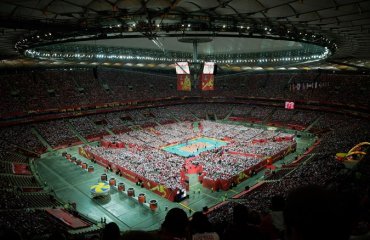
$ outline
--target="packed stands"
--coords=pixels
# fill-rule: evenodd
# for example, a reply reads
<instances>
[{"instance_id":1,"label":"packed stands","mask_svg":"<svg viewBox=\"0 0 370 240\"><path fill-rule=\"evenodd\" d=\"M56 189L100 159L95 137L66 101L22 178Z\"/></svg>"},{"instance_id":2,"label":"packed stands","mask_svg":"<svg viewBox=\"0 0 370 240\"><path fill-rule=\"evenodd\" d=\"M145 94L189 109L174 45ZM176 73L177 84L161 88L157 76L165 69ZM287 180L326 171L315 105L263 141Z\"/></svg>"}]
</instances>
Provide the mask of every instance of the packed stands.
<instances>
[{"instance_id":1,"label":"packed stands","mask_svg":"<svg viewBox=\"0 0 370 240\"><path fill-rule=\"evenodd\" d=\"M340 149L349 149L354 145L369 136L369 122L352 119L347 119L350 123L341 124L337 121L327 122L327 127L332 127L331 131L322 134L321 142L314 150L315 153L307 155L303 163L294 169L291 168L279 170L275 172L276 178L274 174L267 176L266 180L276 180L264 182L259 186L251 191L247 191L238 197L239 201L230 201L225 204L222 204L213 211L209 213L210 220L215 223L226 222L231 222L231 213L229 209L239 202L245 205L250 209L259 212L261 215L269 209L271 197L279 195L284 196L293 189L303 185L314 184L338 188L339 184L347 185L351 185L351 181L345 184L342 183L352 176L351 171L345 168L343 164L334 159L335 153L343 150ZM357 188L358 191L363 191L364 189ZM335 189L339 191L343 191L343 189ZM345 137L345 135L354 137Z\"/></svg>"},{"instance_id":2,"label":"packed stands","mask_svg":"<svg viewBox=\"0 0 370 240\"><path fill-rule=\"evenodd\" d=\"M160 147L186 142L190 139L195 139L200 136L199 129L193 129L191 124L185 122L164 125L112 136L104 137L100 147L85 146L83 150L93 155L95 159L105 165L116 166L122 173L127 171L138 176L132 180L145 179L163 185L170 189L181 189L186 188L180 178L185 162L183 158L170 155ZM214 189L228 190L231 184L244 180L240 178L239 173L249 174L255 168L259 168L265 164L268 157L275 161L295 150L294 134L287 134L277 131L272 131L246 127L239 125L229 125L204 120L199 122L202 136L218 139L232 139L233 143L201 154L193 160L200 166L199 173L202 177L203 186ZM193 109L200 109L205 107L196 105ZM121 147L115 143L123 143ZM243 135L241 139L236 136ZM124 149L123 146L131 146Z\"/></svg>"},{"instance_id":3,"label":"packed stands","mask_svg":"<svg viewBox=\"0 0 370 240\"><path fill-rule=\"evenodd\" d=\"M52 121L40 123L35 124L35 127L37 130L46 141L54 148L59 148L62 146L68 146L69 144L79 142L79 140L77 136L76 136L68 125L68 123L64 120L55 120L57 121Z\"/></svg>"},{"instance_id":4,"label":"packed stands","mask_svg":"<svg viewBox=\"0 0 370 240\"><path fill-rule=\"evenodd\" d=\"M52 70L29 73L21 73L14 75L5 75L1 91L2 118L45 112L62 112L70 109L97 108L120 105L134 104L138 101L176 98L185 96L190 97L200 97L211 98L215 96L229 98L273 101L290 100L300 103L311 102L319 105L342 106L354 106L365 109L369 107L369 102L363 97L370 87L368 76L357 75L300 73L254 74L240 74L215 77L215 91L204 93L194 91L187 93L176 91L176 78L170 75L147 73L123 70L111 70L101 69L97 77L93 76L91 69L79 69L74 71L56 71ZM219 118L223 118L225 114L221 106L215 106L205 112L215 114ZM251 117L262 118L267 114L254 116L251 110ZM202 112L194 113L203 119ZM12 81L15 77L16 81Z\"/></svg>"},{"instance_id":5,"label":"packed stands","mask_svg":"<svg viewBox=\"0 0 370 240\"><path fill-rule=\"evenodd\" d=\"M18 125L20 126L16 126L5 128L0 129L0 134L4 140L17 146L34 152L41 153L45 151L46 147L41 143L37 137L32 131L32 126L30 125Z\"/></svg>"},{"instance_id":6,"label":"packed stands","mask_svg":"<svg viewBox=\"0 0 370 240\"><path fill-rule=\"evenodd\" d=\"M3 211L0 217L0 222L6 225L3 227L19 232L23 237L27 239L31 239L37 236L48 236L52 233L57 230L65 230L62 224L58 224L58 220L51 217L45 210L40 210L29 209L25 210L11 210ZM11 221L8 220L11 219Z\"/></svg>"},{"instance_id":7,"label":"packed stands","mask_svg":"<svg viewBox=\"0 0 370 240\"><path fill-rule=\"evenodd\" d=\"M72 125L77 131L80 135L81 135L86 139L91 140L95 140L101 137L102 136L107 134L107 133L103 128L99 128L95 123L91 122L89 118L87 117L81 117L77 118L73 118L69 120Z\"/></svg>"},{"instance_id":8,"label":"packed stands","mask_svg":"<svg viewBox=\"0 0 370 240\"><path fill-rule=\"evenodd\" d=\"M220 123L200 120L215 115L217 119L222 119L230 114L229 119L236 118L251 122L270 123L279 122L281 126L289 128L295 125L300 125L317 135L320 142L300 163L286 169L273 170L262 182L261 186L244 193L235 200L228 200L207 214L212 223L223 223L226 227L232 220L230 208L240 203L247 206L261 217L268 210L272 196L280 195L286 196L289 191L299 186L310 184L339 188L344 185L343 180L350 178L350 172L340 163L334 159L335 153L347 151L356 144L368 140L370 126L366 120L352 116L306 109L286 110L270 105L225 103L221 104L199 103L126 110L93 114L66 119L49 120L1 128L0 152L1 160L0 164L1 192L1 209L19 208L19 216L28 217L25 208L39 208L60 206L60 202L51 195L42 191L42 187L33 176L16 176L12 174L12 163L29 164L29 158L21 155L17 150L22 149L38 153L45 152L47 148L42 139L54 149L81 143L79 135L87 140L103 136L103 140L111 142L120 142L134 144L126 149L104 149L100 147L90 147L91 150L117 164L121 164L130 169L138 171L143 175L171 187L182 188L179 172L183 169L183 161L179 158L155 149L162 146L194 137L199 133L211 137L221 139L225 137L233 139L226 151L215 150L199 156L198 161L211 178L229 177L259 161L258 155L270 155L289 146L288 142L283 141L276 145L272 142L278 137L287 137L282 133L267 131L260 129L233 125L227 128ZM69 72L34 73L34 77L20 74L20 79L26 79L23 83L18 81L17 85L5 84L5 88L18 88L11 94L4 92L2 107L7 117L10 112L8 105L12 100L22 104L32 91L21 85L25 83L38 87L37 98L20 108L14 107L12 111L28 111L36 108L49 109L113 100L111 94L118 91L120 84L117 80L101 79L105 74L99 75L99 79L88 77L95 82L94 88L103 88L94 92L88 86L83 73L62 83L57 80L71 77ZM250 88L242 93L255 97L265 97L268 93L277 98L282 97L300 101L320 99L328 87L324 84L317 92L313 89L297 90L297 85L293 85L295 96L285 88L290 87L288 83L280 87L281 82L286 82L285 74L278 74L277 79L270 75L266 81L260 76L252 77L238 76L238 83L232 83L225 92L231 94L240 91L237 86L245 81L251 81ZM352 80L343 80L341 76L330 75L317 77L306 75L307 80L318 79L332 85L340 82L339 87L334 88L332 97L325 98L329 102L348 103L366 106L366 100L360 101L358 95L364 90L355 90L346 96L338 97L346 84L352 84ZM40 229L47 229L43 214L36 210L36 215L40 214ZM152 158L159 159L166 158L168 165L154 164ZM25 193L24 188L41 188L41 192L33 193ZM123 100L134 96L135 91L120 94ZM258 90L267 81L271 81L273 86ZM199 121L201 128L194 130L192 121ZM262 144L251 144L252 139L267 141ZM360 168L363 174L369 174L366 164ZM150 96L150 92L141 87L143 96ZM49 85L38 83L38 77L50 83ZM290 79L296 79L295 84L300 83L295 75L290 75ZM126 159L141 159L130 164ZM110 87L113 82L115 86L106 91L105 83ZM114 159L112 152L123 157ZM244 156L239 154L253 154L258 156ZM119 135L110 135L107 129ZM132 73L130 77L135 77L139 73ZM25 225L25 237L29 228ZM168 178L163 177L164 173L168 174ZM166 89L166 83L160 86ZM361 191L366 187L355 189ZM5 215L12 212L3 211ZM236 90L232 93L233 84ZM141 166L142 160L147 163ZM57 76L53 80L49 76ZM355 76L353 82L359 79ZM362 88L367 89L366 83Z\"/></svg>"}]
</instances>

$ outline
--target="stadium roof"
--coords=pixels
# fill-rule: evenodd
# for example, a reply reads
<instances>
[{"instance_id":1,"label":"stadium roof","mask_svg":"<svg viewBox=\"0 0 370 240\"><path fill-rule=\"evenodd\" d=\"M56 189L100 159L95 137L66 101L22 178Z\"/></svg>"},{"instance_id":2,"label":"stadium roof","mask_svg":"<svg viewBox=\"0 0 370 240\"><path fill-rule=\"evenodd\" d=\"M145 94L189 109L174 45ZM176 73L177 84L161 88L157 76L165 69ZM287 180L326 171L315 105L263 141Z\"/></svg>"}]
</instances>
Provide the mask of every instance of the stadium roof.
<instances>
[{"instance_id":1,"label":"stadium roof","mask_svg":"<svg viewBox=\"0 0 370 240\"><path fill-rule=\"evenodd\" d=\"M340 61L345 58L346 64L355 65L360 61L365 68L368 63L370 48L370 1L350 0L273 0L204 0L200 1L180 0L80 0L76 1L68 0L1 0L0 8L0 59L20 59L25 58L21 53L30 46L37 44L37 46L48 45L62 39L67 39L67 45L79 40L79 45L107 45L112 46L123 45L140 49L151 49L156 50L165 46L171 50L176 49L177 40L186 34L192 34L198 37L206 32L208 36L212 36L212 44L200 44L199 53L215 54L220 52L237 53L247 45L251 48L255 45L256 49L251 49L252 52L258 50L269 51L273 48L285 47L290 48L299 46L299 44L280 43L266 44L269 38L287 38L299 41L305 40L303 35L309 35L309 41L322 45L335 43L335 50L329 60ZM257 43L246 44L240 37L256 37L260 39ZM123 39L130 38L129 34L147 39L138 41ZM180 49L185 52L191 52L190 43ZM79 37L88 35L93 36L82 41ZM169 34L173 34L171 41Z\"/></svg>"}]
</instances>

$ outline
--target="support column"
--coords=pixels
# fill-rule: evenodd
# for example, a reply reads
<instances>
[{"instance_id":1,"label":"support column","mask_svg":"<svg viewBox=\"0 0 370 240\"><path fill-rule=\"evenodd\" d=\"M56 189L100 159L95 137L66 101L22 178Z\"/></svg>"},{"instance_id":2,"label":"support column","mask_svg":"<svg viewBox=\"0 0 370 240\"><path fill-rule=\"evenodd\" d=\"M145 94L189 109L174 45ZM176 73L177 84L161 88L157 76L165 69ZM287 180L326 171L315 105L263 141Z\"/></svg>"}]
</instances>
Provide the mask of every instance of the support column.
<instances>
[{"instance_id":1,"label":"support column","mask_svg":"<svg viewBox=\"0 0 370 240\"><path fill-rule=\"evenodd\" d=\"M194 67L193 78L193 84L191 85L195 86L192 88L197 88L198 84L198 70L199 72L198 65L198 51L197 46L198 48L198 43L195 39L193 42L193 63Z\"/></svg>"}]
</instances>

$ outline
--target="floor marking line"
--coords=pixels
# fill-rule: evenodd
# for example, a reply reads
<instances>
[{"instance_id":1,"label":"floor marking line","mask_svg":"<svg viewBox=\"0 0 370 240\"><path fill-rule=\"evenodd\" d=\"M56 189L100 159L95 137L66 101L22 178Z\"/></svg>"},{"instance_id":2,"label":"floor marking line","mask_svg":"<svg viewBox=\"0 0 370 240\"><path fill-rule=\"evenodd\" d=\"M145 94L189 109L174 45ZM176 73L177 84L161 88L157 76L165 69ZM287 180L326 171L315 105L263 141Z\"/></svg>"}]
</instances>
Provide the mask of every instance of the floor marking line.
<instances>
[{"instance_id":1,"label":"floor marking line","mask_svg":"<svg viewBox=\"0 0 370 240\"><path fill-rule=\"evenodd\" d=\"M209 197L214 199L219 200L221 198L217 198L206 193L202 193L205 195Z\"/></svg>"},{"instance_id":2,"label":"floor marking line","mask_svg":"<svg viewBox=\"0 0 370 240\"><path fill-rule=\"evenodd\" d=\"M198 181L196 184L190 185L189 189L190 188L191 188L200 184Z\"/></svg>"},{"instance_id":3,"label":"floor marking line","mask_svg":"<svg viewBox=\"0 0 370 240\"><path fill-rule=\"evenodd\" d=\"M91 199L91 197L87 194L66 180L57 172L49 167L43 162L40 161L39 164L46 169L57 178L62 182L69 186L77 192L85 196L89 199ZM98 204L94 206L106 215L106 216L110 218L116 222L120 222L121 223L125 226L130 229L130 226L124 222L119 219L107 209L105 208L100 204L96 202ZM61 198L63 201L63 197L62 199L57 193L57 197Z\"/></svg>"},{"instance_id":4,"label":"floor marking line","mask_svg":"<svg viewBox=\"0 0 370 240\"><path fill-rule=\"evenodd\" d=\"M178 204L185 208L194 212L195 211L191 208L181 203Z\"/></svg>"}]
</instances>

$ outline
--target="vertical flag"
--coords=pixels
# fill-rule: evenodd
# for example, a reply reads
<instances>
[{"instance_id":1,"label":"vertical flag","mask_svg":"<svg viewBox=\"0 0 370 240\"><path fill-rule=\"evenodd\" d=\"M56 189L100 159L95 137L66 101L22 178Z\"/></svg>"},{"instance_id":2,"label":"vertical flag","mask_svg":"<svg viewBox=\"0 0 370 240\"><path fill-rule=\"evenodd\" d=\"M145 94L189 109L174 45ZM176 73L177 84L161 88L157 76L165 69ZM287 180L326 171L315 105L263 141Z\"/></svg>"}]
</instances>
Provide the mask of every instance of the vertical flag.
<instances>
[{"instance_id":1,"label":"vertical flag","mask_svg":"<svg viewBox=\"0 0 370 240\"><path fill-rule=\"evenodd\" d=\"M201 90L204 91L210 91L214 90L214 75L212 74L202 74L201 77Z\"/></svg>"},{"instance_id":2,"label":"vertical flag","mask_svg":"<svg viewBox=\"0 0 370 240\"><path fill-rule=\"evenodd\" d=\"M191 91L191 81L190 74L178 74L177 77L177 90L180 91Z\"/></svg>"}]
</instances>

